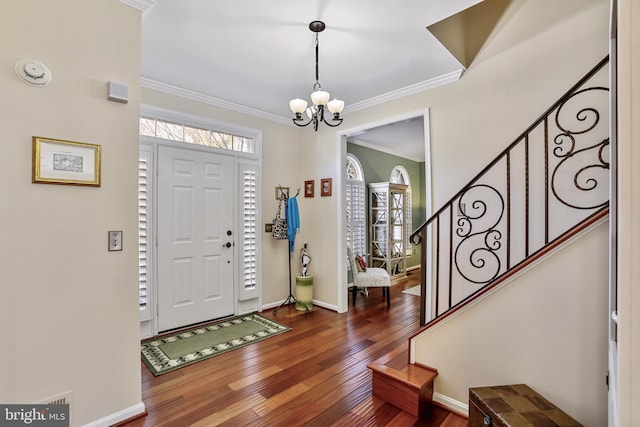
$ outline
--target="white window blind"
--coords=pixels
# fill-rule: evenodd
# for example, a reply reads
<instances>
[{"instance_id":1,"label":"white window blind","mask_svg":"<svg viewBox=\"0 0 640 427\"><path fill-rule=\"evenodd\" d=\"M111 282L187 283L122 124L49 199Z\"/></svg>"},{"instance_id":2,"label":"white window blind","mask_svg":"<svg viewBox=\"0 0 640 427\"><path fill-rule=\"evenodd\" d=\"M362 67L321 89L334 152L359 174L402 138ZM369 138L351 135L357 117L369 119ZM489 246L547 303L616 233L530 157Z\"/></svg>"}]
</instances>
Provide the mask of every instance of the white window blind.
<instances>
[{"instance_id":1,"label":"white window blind","mask_svg":"<svg viewBox=\"0 0 640 427\"><path fill-rule=\"evenodd\" d=\"M257 270L258 266L257 235L257 172L255 166L247 165L241 165L240 170L240 176L242 187L242 211L240 216L241 222L240 226L241 232L240 241L241 243L240 254L242 261L241 266L240 299L244 300L258 297Z\"/></svg>"},{"instance_id":2,"label":"white window blind","mask_svg":"<svg viewBox=\"0 0 640 427\"><path fill-rule=\"evenodd\" d=\"M366 195L364 179L362 168L355 156L347 154L346 177L346 235L347 244L351 247L354 254L366 255Z\"/></svg>"},{"instance_id":3,"label":"white window blind","mask_svg":"<svg viewBox=\"0 0 640 427\"><path fill-rule=\"evenodd\" d=\"M150 245L151 235L150 220L151 216L149 211L151 204L150 184L151 156L151 152L140 150L139 167L138 202L139 260L139 301L141 321L151 320L150 292Z\"/></svg>"},{"instance_id":4,"label":"white window blind","mask_svg":"<svg viewBox=\"0 0 640 427\"><path fill-rule=\"evenodd\" d=\"M365 197L365 191L364 182L361 181L357 182L347 182L347 228L348 232L347 237L347 243L352 249L354 254L366 254L365 244L366 236L366 220Z\"/></svg>"}]
</instances>

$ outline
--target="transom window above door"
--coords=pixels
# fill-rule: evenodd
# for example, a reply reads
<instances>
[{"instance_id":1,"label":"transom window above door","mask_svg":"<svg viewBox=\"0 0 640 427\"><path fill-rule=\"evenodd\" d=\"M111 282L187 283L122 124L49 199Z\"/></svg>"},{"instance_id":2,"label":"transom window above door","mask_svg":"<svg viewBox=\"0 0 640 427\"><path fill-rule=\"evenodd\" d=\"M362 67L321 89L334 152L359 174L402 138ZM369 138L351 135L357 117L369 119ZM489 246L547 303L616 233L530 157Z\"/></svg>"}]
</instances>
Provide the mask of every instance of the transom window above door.
<instances>
[{"instance_id":1,"label":"transom window above door","mask_svg":"<svg viewBox=\"0 0 640 427\"><path fill-rule=\"evenodd\" d=\"M253 138L246 137L222 132L211 129L191 126L186 124L171 122L153 118L145 117L140 117L140 135L199 145L246 153L255 153L255 146Z\"/></svg>"}]
</instances>

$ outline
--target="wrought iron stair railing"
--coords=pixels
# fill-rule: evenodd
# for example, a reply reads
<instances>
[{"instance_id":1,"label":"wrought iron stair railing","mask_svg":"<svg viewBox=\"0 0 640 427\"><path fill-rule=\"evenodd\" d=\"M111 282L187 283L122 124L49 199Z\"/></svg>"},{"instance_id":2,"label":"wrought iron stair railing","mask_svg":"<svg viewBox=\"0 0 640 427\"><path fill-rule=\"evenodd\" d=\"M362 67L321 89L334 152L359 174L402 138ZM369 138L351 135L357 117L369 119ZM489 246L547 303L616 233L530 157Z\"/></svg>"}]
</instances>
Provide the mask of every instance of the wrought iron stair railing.
<instances>
[{"instance_id":1,"label":"wrought iron stair railing","mask_svg":"<svg viewBox=\"0 0 640 427\"><path fill-rule=\"evenodd\" d=\"M609 128L608 57L606 57L568 91L475 177L412 234L411 241L422 248L422 268L420 326L435 323L487 292L555 247L608 214L609 184Z\"/></svg>"}]
</instances>

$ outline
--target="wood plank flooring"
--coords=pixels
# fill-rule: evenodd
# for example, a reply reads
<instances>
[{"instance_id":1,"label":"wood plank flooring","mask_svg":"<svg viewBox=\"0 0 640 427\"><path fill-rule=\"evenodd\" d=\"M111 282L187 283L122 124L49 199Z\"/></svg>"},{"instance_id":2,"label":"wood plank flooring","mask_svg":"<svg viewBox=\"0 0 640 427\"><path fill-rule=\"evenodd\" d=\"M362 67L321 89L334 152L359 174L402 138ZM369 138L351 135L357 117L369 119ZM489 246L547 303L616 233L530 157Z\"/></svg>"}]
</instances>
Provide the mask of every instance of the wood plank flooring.
<instances>
[{"instance_id":1,"label":"wood plank flooring","mask_svg":"<svg viewBox=\"0 0 640 427\"><path fill-rule=\"evenodd\" d=\"M400 283L391 288L391 306L387 306L380 289L372 289L367 297L359 295L354 308L350 301L349 313L340 314L316 306L308 315L291 305L281 308L275 316L270 309L260 314L292 327L291 331L156 377L141 363L143 399L148 415L121 425L132 426L383 426L467 427L467 419L435 406L430 420L422 421L371 395L371 372L366 365L381 358L388 364L399 369L407 363L407 338L418 329L419 297L401 293L405 289L420 283L420 272L416 270Z\"/></svg>"}]
</instances>

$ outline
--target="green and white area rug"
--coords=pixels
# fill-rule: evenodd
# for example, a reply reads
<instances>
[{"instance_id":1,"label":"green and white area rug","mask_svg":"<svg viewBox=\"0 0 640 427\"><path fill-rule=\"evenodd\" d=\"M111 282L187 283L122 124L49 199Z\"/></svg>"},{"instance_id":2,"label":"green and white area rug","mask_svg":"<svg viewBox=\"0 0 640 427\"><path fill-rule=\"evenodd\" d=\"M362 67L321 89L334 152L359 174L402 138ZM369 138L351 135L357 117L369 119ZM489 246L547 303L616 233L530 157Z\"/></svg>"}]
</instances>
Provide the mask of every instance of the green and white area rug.
<instances>
[{"instance_id":1,"label":"green and white area rug","mask_svg":"<svg viewBox=\"0 0 640 427\"><path fill-rule=\"evenodd\" d=\"M192 329L180 331L174 334L143 341L141 345L142 360L152 373L157 376L194 363L220 354L276 335L292 329L254 313L226 319L213 323L196 327Z\"/></svg>"}]
</instances>

